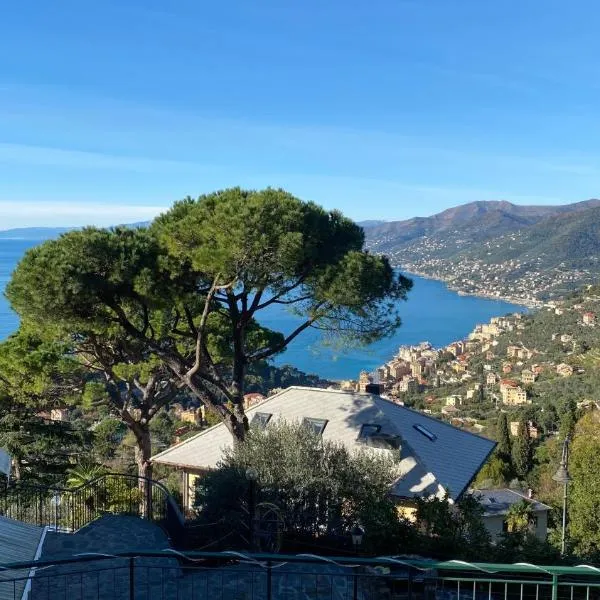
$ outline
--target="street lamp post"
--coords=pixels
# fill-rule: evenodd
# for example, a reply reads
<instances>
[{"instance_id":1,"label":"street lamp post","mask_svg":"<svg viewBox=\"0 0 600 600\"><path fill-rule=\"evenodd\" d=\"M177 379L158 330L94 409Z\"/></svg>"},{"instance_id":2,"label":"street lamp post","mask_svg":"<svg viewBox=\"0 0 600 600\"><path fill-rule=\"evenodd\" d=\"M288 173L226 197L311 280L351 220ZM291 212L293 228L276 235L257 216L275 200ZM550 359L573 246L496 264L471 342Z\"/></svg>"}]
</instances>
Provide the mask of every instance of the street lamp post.
<instances>
[{"instance_id":1,"label":"street lamp post","mask_svg":"<svg viewBox=\"0 0 600 600\"><path fill-rule=\"evenodd\" d=\"M557 471L553 477L553 480L563 485L563 503L562 526L561 551L561 555L566 555L566 534L567 512L568 484L571 480L568 470L568 450L570 439L568 436L564 440L560 465Z\"/></svg>"}]
</instances>

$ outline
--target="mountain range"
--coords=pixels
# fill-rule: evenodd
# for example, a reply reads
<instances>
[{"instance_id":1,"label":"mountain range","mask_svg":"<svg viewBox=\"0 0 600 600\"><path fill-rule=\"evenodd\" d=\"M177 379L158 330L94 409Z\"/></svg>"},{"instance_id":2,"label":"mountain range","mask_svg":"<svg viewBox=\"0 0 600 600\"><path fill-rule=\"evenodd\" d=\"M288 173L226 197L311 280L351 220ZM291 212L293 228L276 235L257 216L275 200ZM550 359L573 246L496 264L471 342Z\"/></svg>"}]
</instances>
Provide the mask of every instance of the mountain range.
<instances>
[{"instance_id":1,"label":"mountain range","mask_svg":"<svg viewBox=\"0 0 600 600\"><path fill-rule=\"evenodd\" d=\"M600 277L600 200L593 199L581 202L557 206L522 206L503 201L489 201L475 202L448 209L430 217L383 223L365 229L367 244L372 251L388 255L394 265L412 272L444 280L460 291L508 298L529 303L560 295L583 284L596 282Z\"/></svg>"},{"instance_id":2,"label":"mountain range","mask_svg":"<svg viewBox=\"0 0 600 600\"><path fill-rule=\"evenodd\" d=\"M516 205L506 201L478 201L451 208L429 217L417 217L402 221L376 222L366 228L367 238L370 244L377 244L382 250L385 248L396 249L401 245L419 238L437 236L446 237L455 235L465 236L474 241L495 237L529 227L539 223L550 217L582 212L595 207L600 207L600 200L592 199L586 201L563 205L553 206L544 205L534 206Z\"/></svg>"}]
</instances>

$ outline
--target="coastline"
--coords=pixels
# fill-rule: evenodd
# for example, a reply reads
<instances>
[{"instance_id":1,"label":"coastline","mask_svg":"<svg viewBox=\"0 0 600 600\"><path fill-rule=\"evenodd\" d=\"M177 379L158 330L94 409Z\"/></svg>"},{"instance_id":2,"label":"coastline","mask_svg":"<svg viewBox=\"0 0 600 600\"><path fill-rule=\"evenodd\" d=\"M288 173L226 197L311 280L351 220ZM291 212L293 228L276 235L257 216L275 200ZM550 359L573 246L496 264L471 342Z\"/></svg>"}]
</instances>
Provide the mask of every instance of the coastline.
<instances>
[{"instance_id":1,"label":"coastline","mask_svg":"<svg viewBox=\"0 0 600 600\"><path fill-rule=\"evenodd\" d=\"M524 307L530 310L538 308L542 305L542 301L528 301L522 298L503 295L497 295L487 294L483 292L478 292L466 291L458 287L452 285L448 279L433 276L427 273L405 269L401 264L393 267L401 270L403 274L416 276L425 279L442 282L450 290L462 296L471 296L484 299L502 301Z\"/></svg>"}]
</instances>

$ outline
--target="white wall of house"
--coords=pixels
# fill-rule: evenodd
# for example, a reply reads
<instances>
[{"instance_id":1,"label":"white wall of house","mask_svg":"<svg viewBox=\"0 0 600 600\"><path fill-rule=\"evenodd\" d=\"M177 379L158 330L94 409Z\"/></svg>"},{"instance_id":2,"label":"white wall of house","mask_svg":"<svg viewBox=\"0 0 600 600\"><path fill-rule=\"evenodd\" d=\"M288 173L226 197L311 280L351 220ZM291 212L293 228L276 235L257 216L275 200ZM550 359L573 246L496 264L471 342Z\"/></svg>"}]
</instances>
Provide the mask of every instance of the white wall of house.
<instances>
[{"instance_id":1,"label":"white wall of house","mask_svg":"<svg viewBox=\"0 0 600 600\"><path fill-rule=\"evenodd\" d=\"M499 541L504 532L505 515L485 515L483 519L486 528L490 534L494 542ZM547 511L535 511L536 523L534 532L537 538L543 541L546 540L547 534Z\"/></svg>"}]
</instances>

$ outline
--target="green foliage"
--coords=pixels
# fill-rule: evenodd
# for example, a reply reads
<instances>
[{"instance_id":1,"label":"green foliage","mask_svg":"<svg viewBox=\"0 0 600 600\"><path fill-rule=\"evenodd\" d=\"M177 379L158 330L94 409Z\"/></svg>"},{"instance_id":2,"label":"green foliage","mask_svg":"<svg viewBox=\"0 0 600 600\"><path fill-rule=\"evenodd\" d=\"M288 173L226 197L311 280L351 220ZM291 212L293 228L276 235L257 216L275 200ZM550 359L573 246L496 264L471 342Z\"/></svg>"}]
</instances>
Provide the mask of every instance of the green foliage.
<instances>
[{"instance_id":1,"label":"green foliage","mask_svg":"<svg viewBox=\"0 0 600 600\"><path fill-rule=\"evenodd\" d=\"M93 447L93 451L99 461L104 462L114 459L117 448L123 439L126 429L126 427L119 419L108 417L98 423L93 431L94 438Z\"/></svg>"},{"instance_id":2,"label":"green foliage","mask_svg":"<svg viewBox=\"0 0 600 600\"><path fill-rule=\"evenodd\" d=\"M219 468L206 474L198 483L196 501L202 519L211 522L221 519L228 523L243 523L246 517L242 505L248 497L249 483L245 475L247 467L253 467L258 473L258 501L274 503L281 510L288 535L301 534L317 537L321 535L341 535L348 537L351 529L359 522L365 529L365 547L388 547L396 541L401 527L393 502L389 496L390 485L397 477L395 462L391 459L364 452L352 454L344 447L322 439L303 426L292 424L278 424L263 431L253 430L245 441L226 453Z\"/></svg>"},{"instance_id":3,"label":"green foliage","mask_svg":"<svg viewBox=\"0 0 600 600\"><path fill-rule=\"evenodd\" d=\"M329 212L280 190L246 191L236 188L178 202L148 228L85 229L67 233L28 251L17 267L5 293L24 323L33 323L49 338L68 343L87 369L104 374L107 390L86 386L86 403L110 402L127 425L133 428L132 407L146 413L137 424L147 423L162 405L157 401L138 403L142 392L138 382L146 384L158 373L162 382L176 382L221 417L236 439L243 439L246 429L243 407L244 382L249 366L261 363L285 349L288 343L308 327L320 328L329 342L343 341L344 345L371 342L392 334L400 324L398 301L405 298L412 282L394 272L386 258L363 251L364 235L362 229L336 211ZM289 307L300 319L297 329L287 336L260 325L261 311L277 304Z\"/></svg>"},{"instance_id":4,"label":"green foliage","mask_svg":"<svg viewBox=\"0 0 600 600\"><path fill-rule=\"evenodd\" d=\"M493 487L503 487L507 485L511 478L511 465L496 452L492 456L484 465L478 474L474 484L474 488L483 489Z\"/></svg>"},{"instance_id":5,"label":"green foliage","mask_svg":"<svg viewBox=\"0 0 600 600\"><path fill-rule=\"evenodd\" d=\"M512 464L515 472L521 480L525 480L533 465L533 448L526 421L522 419L520 422L516 437L513 443L512 450Z\"/></svg>"},{"instance_id":6,"label":"green foliage","mask_svg":"<svg viewBox=\"0 0 600 600\"><path fill-rule=\"evenodd\" d=\"M13 457L15 478L34 478L41 482L49 482L61 477L75 456L88 448L89 437L84 430L69 423L50 420L44 417L44 411L73 402L77 394L77 371L69 358L65 357L63 345L44 340L30 330L22 328L0 344L0 445Z\"/></svg>"},{"instance_id":7,"label":"green foliage","mask_svg":"<svg viewBox=\"0 0 600 600\"><path fill-rule=\"evenodd\" d=\"M108 473L107 469L102 465L87 461L82 461L79 465L68 470L67 475L67 486L71 488L76 488L81 486L92 480Z\"/></svg>"},{"instance_id":8,"label":"green foliage","mask_svg":"<svg viewBox=\"0 0 600 600\"><path fill-rule=\"evenodd\" d=\"M512 452L512 447L509 429L507 414L502 412L498 418L496 435L496 439L498 443L496 450L498 457L505 462L510 461Z\"/></svg>"},{"instance_id":9,"label":"green foliage","mask_svg":"<svg viewBox=\"0 0 600 600\"><path fill-rule=\"evenodd\" d=\"M510 533L523 533L531 529L534 523L534 517L531 504L525 500L524 500L512 505L507 512L506 517L507 528Z\"/></svg>"},{"instance_id":10,"label":"green foliage","mask_svg":"<svg viewBox=\"0 0 600 600\"><path fill-rule=\"evenodd\" d=\"M578 423L575 429L575 433L571 446L569 466L572 481L569 486L568 534L570 549L576 554L583 557L596 558L600 555L600 522L598 518L600 511L600 496L597 491L600 487L600 420L597 412L593 412L584 416Z\"/></svg>"},{"instance_id":11,"label":"green foliage","mask_svg":"<svg viewBox=\"0 0 600 600\"><path fill-rule=\"evenodd\" d=\"M454 506L450 504L446 498L425 498L417 500L416 525L422 533L420 540L419 552L427 556L442 558L450 557L457 558L470 558L480 556L490 550L490 538L483 521L484 508L472 495L466 495Z\"/></svg>"}]
</instances>

